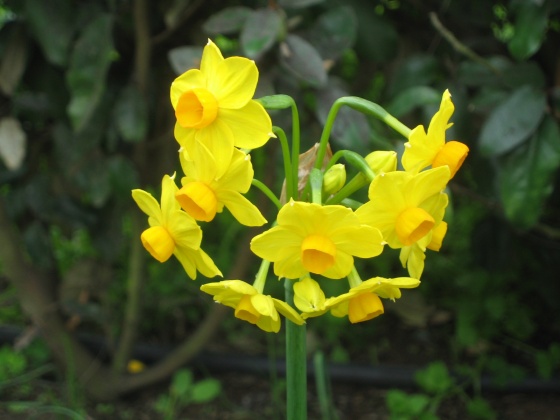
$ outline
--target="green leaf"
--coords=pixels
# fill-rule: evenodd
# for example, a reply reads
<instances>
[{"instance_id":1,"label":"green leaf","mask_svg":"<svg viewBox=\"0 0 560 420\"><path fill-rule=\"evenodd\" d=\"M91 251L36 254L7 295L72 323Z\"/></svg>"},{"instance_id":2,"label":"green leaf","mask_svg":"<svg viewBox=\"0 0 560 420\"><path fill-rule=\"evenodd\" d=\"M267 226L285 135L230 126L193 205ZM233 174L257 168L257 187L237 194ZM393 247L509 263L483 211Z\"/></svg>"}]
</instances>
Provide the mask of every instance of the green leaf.
<instances>
[{"instance_id":1,"label":"green leaf","mask_svg":"<svg viewBox=\"0 0 560 420\"><path fill-rule=\"evenodd\" d=\"M554 187L554 177L560 166L560 131L557 122L551 117L547 116L535 134L529 142L502 159L498 179L500 195L507 218L521 228L528 228L537 223L543 210L544 202L552 192Z\"/></svg>"},{"instance_id":2,"label":"green leaf","mask_svg":"<svg viewBox=\"0 0 560 420\"><path fill-rule=\"evenodd\" d=\"M437 60L434 56L428 55L417 55L409 58L396 70L392 76L393 81L389 88L390 96L395 96L409 88L421 85L429 85L437 79L439 72L439 65Z\"/></svg>"},{"instance_id":3,"label":"green leaf","mask_svg":"<svg viewBox=\"0 0 560 420\"><path fill-rule=\"evenodd\" d=\"M503 71L503 81L506 85L514 88L525 85L531 85L537 88L544 89L545 85L546 85L545 76L539 65L533 61L525 62L516 63Z\"/></svg>"},{"instance_id":4,"label":"green leaf","mask_svg":"<svg viewBox=\"0 0 560 420\"><path fill-rule=\"evenodd\" d=\"M352 47L355 41L357 32L357 18L353 9L348 6L334 7L321 15L320 15L308 34L309 39L318 51L323 59L327 59L336 60L343 54L345 50Z\"/></svg>"},{"instance_id":5,"label":"green leaf","mask_svg":"<svg viewBox=\"0 0 560 420\"><path fill-rule=\"evenodd\" d=\"M488 402L484 398L476 397L468 402L467 407L467 411L470 419L485 420L491 420L496 418L496 414Z\"/></svg>"},{"instance_id":6,"label":"green leaf","mask_svg":"<svg viewBox=\"0 0 560 420\"><path fill-rule=\"evenodd\" d=\"M504 57L500 56L490 57L486 60L489 66L486 66L480 63L471 61L464 61L459 65L458 72L458 79L459 83L469 86L474 86L491 85L494 87L499 84L502 76L501 74L512 67L511 61Z\"/></svg>"},{"instance_id":7,"label":"green leaf","mask_svg":"<svg viewBox=\"0 0 560 420\"><path fill-rule=\"evenodd\" d=\"M415 108L426 105L438 105L441 101L442 93L428 86L414 86L401 92L390 102L386 108L389 113L398 118L404 116Z\"/></svg>"},{"instance_id":8,"label":"green leaf","mask_svg":"<svg viewBox=\"0 0 560 420\"><path fill-rule=\"evenodd\" d=\"M481 153L486 156L495 156L503 154L513 149L528 139L531 134L536 130L544 114L546 103L545 93L530 86L524 86L512 92L510 96L493 111L482 127L479 142Z\"/></svg>"},{"instance_id":9,"label":"green leaf","mask_svg":"<svg viewBox=\"0 0 560 420\"><path fill-rule=\"evenodd\" d=\"M210 379L201 380L195 384L192 390L192 401L196 403L203 403L208 402L216 398L221 392L221 384L218 380L209 378Z\"/></svg>"},{"instance_id":10,"label":"green leaf","mask_svg":"<svg viewBox=\"0 0 560 420\"><path fill-rule=\"evenodd\" d=\"M186 396L193 391L193 375L191 371L187 369L180 369L173 377L173 381L170 388L170 393L176 397Z\"/></svg>"},{"instance_id":11,"label":"green leaf","mask_svg":"<svg viewBox=\"0 0 560 420\"><path fill-rule=\"evenodd\" d=\"M12 117L10 116L0 119L0 161L3 161L8 170L17 170L22 164L26 155L27 143L27 139L26 134L23 130L19 121Z\"/></svg>"},{"instance_id":12,"label":"green leaf","mask_svg":"<svg viewBox=\"0 0 560 420\"><path fill-rule=\"evenodd\" d=\"M148 127L148 111L144 96L141 93L132 83L121 90L113 111L113 119L119 133L125 142L140 142L145 138Z\"/></svg>"},{"instance_id":13,"label":"green leaf","mask_svg":"<svg viewBox=\"0 0 560 420\"><path fill-rule=\"evenodd\" d=\"M403 418L405 419L414 418L420 415L428 406L430 399L427 395L421 394L409 394L399 390L389 390L386 395L386 404L392 418Z\"/></svg>"},{"instance_id":14,"label":"green leaf","mask_svg":"<svg viewBox=\"0 0 560 420\"><path fill-rule=\"evenodd\" d=\"M450 390L454 383L454 381L451 377L445 364L439 361L431 363L426 369L416 372L415 378L420 387L426 392L437 395L442 394Z\"/></svg>"},{"instance_id":15,"label":"green leaf","mask_svg":"<svg viewBox=\"0 0 560 420\"><path fill-rule=\"evenodd\" d=\"M18 86L21 78L25 70L28 56L28 41L25 32L24 25L16 23L6 30L7 34L6 39L0 39L1 44L7 43L3 45L2 54L0 61L0 90L8 96L12 95Z\"/></svg>"},{"instance_id":16,"label":"green leaf","mask_svg":"<svg viewBox=\"0 0 560 420\"><path fill-rule=\"evenodd\" d=\"M524 60L530 57L538 51L544 39L548 22L548 12L545 6L532 1L526 1L521 4L517 10L515 23L514 34L512 38L508 43L508 47L511 54L518 60Z\"/></svg>"},{"instance_id":17,"label":"green leaf","mask_svg":"<svg viewBox=\"0 0 560 420\"><path fill-rule=\"evenodd\" d=\"M272 9L267 8L265 9L259 9L253 12L247 19L240 35L240 40L241 46L246 56L255 60L259 58L275 44L279 36L282 29L282 19L280 14L276 11Z\"/></svg>"},{"instance_id":18,"label":"green leaf","mask_svg":"<svg viewBox=\"0 0 560 420\"><path fill-rule=\"evenodd\" d=\"M399 50L400 40L399 35L392 22L376 14L371 2L363 1L353 1L352 5L355 11L358 21L357 27L358 33L356 41L356 49L364 60L372 61L376 63L384 63L389 61L395 57ZM416 84L424 84L420 82Z\"/></svg>"},{"instance_id":19,"label":"green leaf","mask_svg":"<svg viewBox=\"0 0 560 420\"><path fill-rule=\"evenodd\" d=\"M278 0L278 3L281 7L286 8L302 8L321 3L325 0Z\"/></svg>"},{"instance_id":20,"label":"green leaf","mask_svg":"<svg viewBox=\"0 0 560 420\"><path fill-rule=\"evenodd\" d=\"M203 30L211 35L222 34L233 34L240 31L248 18L253 12L250 8L243 6L234 6L230 7L227 7L212 15L208 19L203 25Z\"/></svg>"},{"instance_id":21,"label":"green leaf","mask_svg":"<svg viewBox=\"0 0 560 420\"><path fill-rule=\"evenodd\" d=\"M75 29L76 13L74 9L74 2L70 0L54 0L50 1L38 0L26 0L25 5L26 17L38 43L41 47L48 61L55 65L64 66L67 62L70 48L70 44L73 38Z\"/></svg>"},{"instance_id":22,"label":"green leaf","mask_svg":"<svg viewBox=\"0 0 560 420\"><path fill-rule=\"evenodd\" d=\"M76 43L73 50L67 75L67 81L71 94L71 100L68 106L67 111L70 117L75 131L81 130L91 117L100 101L105 89L105 78L114 55L112 35L112 28L113 22L111 16L107 14L102 14L89 23L84 29Z\"/></svg>"},{"instance_id":23,"label":"green leaf","mask_svg":"<svg viewBox=\"0 0 560 420\"><path fill-rule=\"evenodd\" d=\"M286 37L285 41L281 43L280 50L280 63L293 74L297 78L310 84L311 86L318 87L325 85L327 78L327 74L323 64L322 58L315 48L308 42L302 38L296 35L291 34Z\"/></svg>"},{"instance_id":24,"label":"green leaf","mask_svg":"<svg viewBox=\"0 0 560 420\"><path fill-rule=\"evenodd\" d=\"M188 70L194 68L199 68L203 51L203 47L188 46L184 46L171 49L168 53L168 58L172 68L174 72L178 75L182 74Z\"/></svg>"}]
</instances>

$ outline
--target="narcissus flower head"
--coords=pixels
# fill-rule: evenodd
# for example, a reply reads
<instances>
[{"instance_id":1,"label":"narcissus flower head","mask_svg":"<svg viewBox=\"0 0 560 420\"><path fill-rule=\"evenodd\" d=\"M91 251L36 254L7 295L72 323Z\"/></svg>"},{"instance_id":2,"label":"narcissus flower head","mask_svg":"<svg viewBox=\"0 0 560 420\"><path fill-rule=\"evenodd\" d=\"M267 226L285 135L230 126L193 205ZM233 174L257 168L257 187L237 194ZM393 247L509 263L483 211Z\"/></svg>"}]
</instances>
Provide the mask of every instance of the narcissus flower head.
<instances>
[{"instance_id":1,"label":"narcissus flower head","mask_svg":"<svg viewBox=\"0 0 560 420\"><path fill-rule=\"evenodd\" d=\"M161 204L148 192L138 189L132 190L132 196L139 207L149 217L148 222L150 227L141 234L141 239L144 246L153 257L160 262L166 262L173 254L179 260L187 273L192 279L196 278L197 270L207 277L213 277L221 273L212 260L200 247L202 236L202 231L193 218L180 209L179 203L175 199L177 187L172 177L165 175L162 181Z\"/></svg>"},{"instance_id":2,"label":"narcissus flower head","mask_svg":"<svg viewBox=\"0 0 560 420\"><path fill-rule=\"evenodd\" d=\"M185 151L181 152L181 165L186 176L181 180L182 188L177 191L176 197L182 208L196 220L209 222L214 219L216 213L222 212L224 205L241 224L248 226L262 226L266 221L256 206L246 199L242 194L249 190L253 177L253 171L250 156L237 149L233 151L232 158L224 173L220 173L215 158L204 144L198 144L190 155Z\"/></svg>"},{"instance_id":3,"label":"narcissus flower head","mask_svg":"<svg viewBox=\"0 0 560 420\"><path fill-rule=\"evenodd\" d=\"M408 172L398 171L377 176L370 185L368 195L369 201L357 209L356 214L362 223L378 228L389 246L396 249L412 245L425 236L442 221L449 197L443 192L450 175L448 166L444 166L424 171L415 175Z\"/></svg>"},{"instance_id":4,"label":"narcissus flower head","mask_svg":"<svg viewBox=\"0 0 560 420\"><path fill-rule=\"evenodd\" d=\"M399 258L403 267L407 268L409 275L414 278L420 279L424 269L425 253L427 248L434 251L439 251L440 249L447 230L447 222L442 221L427 235L412 245L401 248L400 254Z\"/></svg>"},{"instance_id":5,"label":"narcissus flower head","mask_svg":"<svg viewBox=\"0 0 560 420\"><path fill-rule=\"evenodd\" d=\"M421 124L412 130L409 136L409 141L405 144L405 148L402 159L402 164L406 171L416 173L429 166L435 167L444 166L448 166L450 170L452 179L466 158L470 149L464 144L457 141L450 141L446 143L445 138L445 132L452 124L448 123L454 111L454 106L451 100L451 95L447 89L443 94L439 110L433 117L429 125L427 133Z\"/></svg>"},{"instance_id":6,"label":"narcissus flower head","mask_svg":"<svg viewBox=\"0 0 560 420\"><path fill-rule=\"evenodd\" d=\"M218 48L210 39L203 52L200 69L191 69L175 79L171 86L170 98L177 120L175 127L175 136L178 142L190 152L195 145L195 139L206 145L216 157L218 167L225 167L231 159L233 147L249 149L257 148L265 144L269 138L273 137L271 120L262 105L252 100L258 80L258 70L253 60L241 57L232 57L224 59Z\"/></svg>"},{"instance_id":7,"label":"narcissus flower head","mask_svg":"<svg viewBox=\"0 0 560 420\"><path fill-rule=\"evenodd\" d=\"M307 276L293 284L294 292L294 304L302 313L301 315L304 320L310 317L317 317L327 312L329 308L325 306L326 299L324 293L320 287L318 282Z\"/></svg>"},{"instance_id":8,"label":"narcissus flower head","mask_svg":"<svg viewBox=\"0 0 560 420\"><path fill-rule=\"evenodd\" d=\"M274 263L274 271L277 276L293 279L301 277L309 273L319 274L332 279L338 279L348 275L354 264L353 256L364 258L369 258L379 255L383 248L381 234L377 228L363 225L350 208L338 205L323 206L312 203L299 202L292 200L279 211L276 226L254 238L251 242L251 250L260 257Z\"/></svg>"},{"instance_id":9,"label":"narcissus flower head","mask_svg":"<svg viewBox=\"0 0 560 420\"><path fill-rule=\"evenodd\" d=\"M221 282L209 283L201 286L202 291L214 296L214 301L230 307L235 310L235 317L255 325L266 332L279 332L281 323L279 313L298 325L302 325L304 322L300 315L290 306L286 303L282 301L260 293L256 288L241 280L226 280Z\"/></svg>"},{"instance_id":10,"label":"narcissus flower head","mask_svg":"<svg viewBox=\"0 0 560 420\"><path fill-rule=\"evenodd\" d=\"M374 318L384 313L383 305L379 297L393 300L401 297L401 293L400 288L413 288L418 286L420 282L416 279L405 277L390 279L380 277L376 277L365 281L359 285L350 289L350 291L344 294L330 298L325 301L325 307L330 309L332 315L339 317L348 316L351 323L356 323L366 321Z\"/></svg>"}]
</instances>

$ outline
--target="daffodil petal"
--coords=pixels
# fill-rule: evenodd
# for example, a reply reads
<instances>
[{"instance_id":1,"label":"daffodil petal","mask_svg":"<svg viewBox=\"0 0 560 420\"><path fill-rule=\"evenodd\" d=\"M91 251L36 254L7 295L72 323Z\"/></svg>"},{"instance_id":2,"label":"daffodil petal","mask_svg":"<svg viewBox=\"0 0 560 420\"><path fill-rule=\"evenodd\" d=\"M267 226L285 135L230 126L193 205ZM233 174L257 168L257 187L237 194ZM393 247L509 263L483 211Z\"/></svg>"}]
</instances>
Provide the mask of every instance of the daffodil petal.
<instances>
[{"instance_id":1,"label":"daffodil petal","mask_svg":"<svg viewBox=\"0 0 560 420\"><path fill-rule=\"evenodd\" d=\"M202 238L202 231L193 218L183 211L181 210L175 210L169 217L167 223L167 228L177 246L188 248L195 250L199 248Z\"/></svg>"},{"instance_id":2,"label":"daffodil petal","mask_svg":"<svg viewBox=\"0 0 560 420\"><path fill-rule=\"evenodd\" d=\"M174 129L174 136L180 146L187 149L192 148L192 144L194 143L197 129L191 128L185 128L176 123Z\"/></svg>"},{"instance_id":3,"label":"daffodil petal","mask_svg":"<svg viewBox=\"0 0 560 420\"><path fill-rule=\"evenodd\" d=\"M305 278L293 284L294 292L294 304L301 312L312 312L324 309L325 303L325 295L317 282L309 277L305 277Z\"/></svg>"},{"instance_id":4,"label":"daffodil petal","mask_svg":"<svg viewBox=\"0 0 560 420\"><path fill-rule=\"evenodd\" d=\"M275 275L279 277L283 277L293 279L301 277L307 273L306 269L303 267L301 259L299 252L298 253L294 253L286 258L281 260L274 263L274 271Z\"/></svg>"},{"instance_id":5,"label":"daffodil petal","mask_svg":"<svg viewBox=\"0 0 560 420\"><path fill-rule=\"evenodd\" d=\"M200 67L200 71L204 74L210 74L214 72L214 69L218 67L224 60L223 56L221 52L214 42L209 39L207 45L204 47Z\"/></svg>"},{"instance_id":6,"label":"daffodil petal","mask_svg":"<svg viewBox=\"0 0 560 420\"><path fill-rule=\"evenodd\" d=\"M175 213L180 207L179 203L175 200L175 194L178 189L173 179L167 175L165 175L162 181L162 186L161 197L160 201L163 220L163 224L167 225Z\"/></svg>"},{"instance_id":7,"label":"daffodil petal","mask_svg":"<svg viewBox=\"0 0 560 420\"><path fill-rule=\"evenodd\" d=\"M196 69L190 69L175 79L171 84L170 97L173 108L175 109L180 97L182 94L195 88L206 87L207 82L206 77L200 70Z\"/></svg>"},{"instance_id":8,"label":"daffodil petal","mask_svg":"<svg viewBox=\"0 0 560 420\"><path fill-rule=\"evenodd\" d=\"M231 57L222 61L204 73L208 76L208 88L215 96L218 101L220 109L238 109L244 107L252 98L254 94L258 80L258 70L254 61L248 59L243 57Z\"/></svg>"},{"instance_id":9,"label":"daffodil petal","mask_svg":"<svg viewBox=\"0 0 560 420\"><path fill-rule=\"evenodd\" d=\"M186 150L191 158L196 168L195 173L192 174L197 180L208 184L214 180L217 176L217 166L215 158L206 145L197 139L191 148Z\"/></svg>"},{"instance_id":10,"label":"daffodil petal","mask_svg":"<svg viewBox=\"0 0 560 420\"><path fill-rule=\"evenodd\" d=\"M444 190L450 178L450 172L448 166L443 166L424 171L410 178L406 184L405 192L403 192L407 203L412 207L417 207L425 200L430 197L440 193Z\"/></svg>"},{"instance_id":11,"label":"daffodil petal","mask_svg":"<svg viewBox=\"0 0 560 420\"><path fill-rule=\"evenodd\" d=\"M251 99L244 107L237 109L220 109L218 119L226 124L231 131L234 138L235 147L247 149L255 149L264 145L272 135L272 125L270 117L262 105Z\"/></svg>"},{"instance_id":12,"label":"daffodil petal","mask_svg":"<svg viewBox=\"0 0 560 420\"><path fill-rule=\"evenodd\" d=\"M193 280L195 280L197 276L197 271L196 262L195 258L197 251L189 248L180 247L176 247L173 253L177 259L181 264L183 268L189 277Z\"/></svg>"},{"instance_id":13,"label":"daffodil petal","mask_svg":"<svg viewBox=\"0 0 560 420\"><path fill-rule=\"evenodd\" d=\"M251 303L257 312L259 312L262 316L271 317L273 320L278 318L278 314L275 308L271 297L263 294L258 293L251 296Z\"/></svg>"},{"instance_id":14,"label":"daffodil petal","mask_svg":"<svg viewBox=\"0 0 560 420\"><path fill-rule=\"evenodd\" d=\"M211 277L219 276L223 277L223 275L208 254L201 249L203 248L199 248L197 253L195 256L195 261L198 271L204 276L208 278L213 278Z\"/></svg>"},{"instance_id":15,"label":"daffodil petal","mask_svg":"<svg viewBox=\"0 0 560 420\"><path fill-rule=\"evenodd\" d=\"M218 191L217 197L240 223L246 226L261 226L267 222L265 218L262 215L259 209L246 198L237 191L228 190L224 191Z\"/></svg>"},{"instance_id":16,"label":"daffodil petal","mask_svg":"<svg viewBox=\"0 0 560 420\"><path fill-rule=\"evenodd\" d=\"M220 188L225 189L229 189L237 191L241 193L246 193L249 189L254 176L254 172L250 155L243 152L237 149L234 149L230 165L227 170L220 179Z\"/></svg>"},{"instance_id":17,"label":"daffodil petal","mask_svg":"<svg viewBox=\"0 0 560 420\"><path fill-rule=\"evenodd\" d=\"M266 317L262 316L264 317L260 317L256 324L260 329L266 332L271 332L278 333L280 329L281 325L281 321L279 316L275 319L274 319L270 317Z\"/></svg>"},{"instance_id":18,"label":"daffodil petal","mask_svg":"<svg viewBox=\"0 0 560 420\"><path fill-rule=\"evenodd\" d=\"M328 278L335 279L339 279L348 275L352 269L354 262L353 256L341 251L337 251L336 260L334 265L326 270L322 275Z\"/></svg>"},{"instance_id":19,"label":"daffodil petal","mask_svg":"<svg viewBox=\"0 0 560 420\"><path fill-rule=\"evenodd\" d=\"M285 302L274 298L272 298L275 307L278 312L286 318L291 321L298 325L303 325L305 322L299 314L289 305Z\"/></svg>"},{"instance_id":20,"label":"daffodil petal","mask_svg":"<svg viewBox=\"0 0 560 420\"><path fill-rule=\"evenodd\" d=\"M218 178L222 176L228 168L232 158L234 147L234 138L232 132L226 123L221 119L217 119L210 125L197 131L195 138L203 144L204 144L214 158L216 167L216 177ZM191 144L186 144L187 152L192 156L196 143Z\"/></svg>"},{"instance_id":21,"label":"daffodil petal","mask_svg":"<svg viewBox=\"0 0 560 420\"><path fill-rule=\"evenodd\" d=\"M380 255L383 250L383 238L380 230L366 225L359 226L361 227L346 232L341 231L336 235L331 236L333 241L337 248L342 251L360 258L371 258Z\"/></svg>"},{"instance_id":22,"label":"daffodil petal","mask_svg":"<svg viewBox=\"0 0 560 420\"><path fill-rule=\"evenodd\" d=\"M148 216L156 221L159 226L162 222L162 216L160 207L158 202L152 195L145 191L140 189L133 189L132 192L132 196L134 200L140 209Z\"/></svg>"},{"instance_id":23,"label":"daffodil petal","mask_svg":"<svg viewBox=\"0 0 560 420\"><path fill-rule=\"evenodd\" d=\"M294 254L298 255L301 251L301 246L302 238L297 235L292 231L282 226L276 226L263 233L256 236L252 239L250 246L252 252L261 258L274 262L287 258Z\"/></svg>"}]
</instances>

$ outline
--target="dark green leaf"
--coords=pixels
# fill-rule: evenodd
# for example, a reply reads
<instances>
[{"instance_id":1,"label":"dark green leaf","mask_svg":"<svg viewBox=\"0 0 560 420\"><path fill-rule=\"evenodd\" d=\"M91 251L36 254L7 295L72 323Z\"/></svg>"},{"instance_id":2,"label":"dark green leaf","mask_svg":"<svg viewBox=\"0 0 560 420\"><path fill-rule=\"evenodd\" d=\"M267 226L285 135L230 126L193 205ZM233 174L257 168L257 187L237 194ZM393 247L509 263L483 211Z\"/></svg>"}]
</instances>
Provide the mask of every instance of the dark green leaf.
<instances>
[{"instance_id":1,"label":"dark green leaf","mask_svg":"<svg viewBox=\"0 0 560 420\"><path fill-rule=\"evenodd\" d=\"M368 60L379 63L384 63L395 57L399 49L399 35L392 23L388 20L376 14L370 2L365 2L360 0L356 0L351 2L358 20L358 35L356 41L356 49L361 56Z\"/></svg>"},{"instance_id":2,"label":"dark green leaf","mask_svg":"<svg viewBox=\"0 0 560 420\"><path fill-rule=\"evenodd\" d=\"M449 374L447 367L443 362L432 362L427 368L416 373L415 378L420 387L427 392L435 395L442 394L449 390L453 385L453 380Z\"/></svg>"},{"instance_id":3,"label":"dark green leaf","mask_svg":"<svg viewBox=\"0 0 560 420\"><path fill-rule=\"evenodd\" d=\"M430 85L439 76L439 65L437 60L434 56L426 55L417 55L409 58L395 71L392 77L392 82L389 88L390 92L390 96L395 96L403 91L412 87L423 85Z\"/></svg>"},{"instance_id":4,"label":"dark green leaf","mask_svg":"<svg viewBox=\"0 0 560 420\"><path fill-rule=\"evenodd\" d=\"M458 72L458 78L460 83L469 86L475 86L490 85L494 86L500 84L502 77L502 73L512 67L511 61L501 56L490 57L486 60L488 65L484 65L480 63L471 61L464 61L459 65Z\"/></svg>"},{"instance_id":5,"label":"dark green leaf","mask_svg":"<svg viewBox=\"0 0 560 420\"><path fill-rule=\"evenodd\" d=\"M313 46L305 40L298 36L290 34L286 37L285 41L281 43L280 50L280 63L299 79L306 82L315 87L323 86L327 80L327 74L321 56Z\"/></svg>"},{"instance_id":6,"label":"dark green leaf","mask_svg":"<svg viewBox=\"0 0 560 420\"><path fill-rule=\"evenodd\" d=\"M386 399L386 404L392 419L407 419L414 418L420 415L428 406L430 399L427 395L419 394L409 394L399 390L391 390L387 392Z\"/></svg>"},{"instance_id":7,"label":"dark green leaf","mask_svg":"<svg viewBox=\"0 0 560 420\"><path fill-rule=\"evenodd\" d=\"M267 9L259 9L253 12L247 19L240 35L240 40L241 46L246 56L255 60L259 58L274 45L279 36L282 29L282 19L279 13L275 10L266 8Z\"/></svg>"},{"instance_id":8,"label":"dark green leaf","mask_svg":"<svg viewBox=\"0 0 560 420\"><path fill-rule=\"evenodd\" d=\"M67 63L70 46L74 33L75 27L75 19L74 2L70 0L54 0L50 1L38 0L26 0L25 4L26 16L38 42L43 50L48 61L56 65L62 66Z\"/></svg>"},{"instance_id":9,"label":"dark green leaf","mask_svg":"<svg viewBox=\"0 0 560 420\"><path fill-rule=\"evenodd\" d=\"M10 97L18 86L26 66L28 49L28 43L25 35L25 31L23 25L17 23L10 28L6 41L7 45L3 49L0 61L0 90Z\"/></svg>"},{"instance_id":10,"label":"dark green leaf","mask_svg":"<svg viewBox=\"0 0 560 420\"><path fill-rule=\"evenodd\" d=\"M170 62L172 68L177 75L181 74L192 68L199 68L203 51L203 47L185 46L183 47L179 47L172 49L168 52L168 58Z\"/></svg>"},{"instance_id":11,"label":"dark green leaf","mask_svg":"<svg viewBox=\"0 0 560 420\"><path fill-rule=\"evenodd\" d=\"M71 100L68 106L67 110L72 122L73 128L78 132L88 122L95 110L105 90L105 78L114 54L112 35L112 18L108 15L101 15L92 21L84 29L75 45L73 50L67 75L67 82L71 92Z\"/></svg>"},{"instance_id":12,"label":"dark green leaf","mask_svg":"<svg viewBox=\"0 0 560 420\"><path fill-rule=\"evenodd\" d=\"M281 7L286 8L302 8L310 6L316 4L321 3L325 0L279 0L278 3Z\"/></svg>"},{"instance_id":13,"label":"dark green leaf","mask_svg":"<svg viewBox=\"0 0 560 420\"><path fill-rule=\"evenodd\" d=\"M543 89L545 86L545 76L539 65L533 61L521 62L513 65L503 71L503 82L508 86L515 88L524 85L531 85L537 88Z\"/></svg>"},{"instance_id":14,"label":"dark green leaf","mask_svg":"<svg viewBox=\"0 0 560 420\"><path fill-rule=\"evenodd\" d=\"M508 45L509 50L514 57L519 60L524 60L528 58L538 51L544 38L548 22L548 15L547 8L543 5L532 1L528 1L521 4L516 14L514 34Z\"/></svg>"},{"instance_id":15,"label":"dark green leaf","mask_svg":"<svg viewBox=\"0 0 560 420\"><path fill-rule=\"evenodd\" d=\"M511 150L528 139L531 134L536 130L544 114L546 103L546 99L543 92L530 86L524 86L511 93L511 95L492 112L484 124L479 138L479 142L481 153L487 156L495 156L503 154Z\"/></svg>"},{"instance_id":16,"label":"dark green leaf","mask_svg":"<svg viewBox=\"0 0 560 420\"><path fill-rule=\"evenodd\" d=\"M203 27L204 31L212 35L219 34L232 34L240 31L248 18L253 12L250 8L242 6L233 6L225 8L218 12L210 16L210 18L204 23Z\"/></svg>"},{"instance_id":17,"label":"dark green leaf","mask_svg":"<svg viewBox=\"0 0 560 420\"><path fill-rule=\"evenodd\" d=\"M221 390L221 384L218 380L214 379L207 379L199 381L195 384L192 390L192 398L193 402L197 403L201 403L208 402L216 398L220 394Z\"/></svg>"},{"instance_id":18,"label":"dark green leaf","mask_svg":"<svg viewBox=\"0 0 560 420\"><path fill-rule=\"evenodd\" d=\"M143 96L140 92L134 85L130 84L121 91L114 108L113 112L113 116L118 132L126 142L140 142L145 138L148 126L148 114L147 105Z\"/></svg>"},{"instance_id":19,"label":"dark green leaf","mask_svg":"<svg viewBox=\"0 0 560 420\"><path fill-rule=\"evenodd\" d=\"M173 377L173 381L170 388L170 393L175 396L178 397L184 396L188 394L192 391L193 383L193 375L191 371L187 369L180 369Z\"/></svg>"},{"instance_id":20,"label":"dark green leaf","mask_svg":"<svg viewBox=\"0 0 560 420\"><path fill-rule=\"evenodd\" d=\"M330 9L319 17L309 33L309 39L318 51L323 59L337 60L345 50L352 47L356 38L357 28L357 19L354 11L351 7L345 6Z\"/></svg>"},{"instance_id":21,"label":"dark green leaf","mask_svg":"<svg viewBox=\"0 0 560 420\"><path fill-rule=\"evenodd\" d=\"M476 397L469 401L467 405L467 409L469 416L469 418L479 420L491 420L496 418L496 414L488 402L482 398Z\"/></svg>"},{"instance_id":22,"label":"dark green leaf","mask_svg":"<svg viewBox=\"0 0 560 420\"><path fill-rule=\"evenodd\" d=\"M499 190L505 213L509 220L522 228L528 228L537 223L542 212L544 203L553 190L554 184L554 176L560 166L560 131L558 125L552 117L546 117L536 133L531 138L529 142L503 158L501 162L499 177Z\"/></svg>"},{"instance_id":23,"label":"dark green leaf","mask_svg":"<svg viewBox=\"0 0 560 420\"><path fill-rule=\"evenodd\" d=\"M421 106L439 104L441 101L442 93L428 86L416 86L407 89L401 92L390 102L386 108L389 113L398 118L406 114L415 108Z\"/></svg>"}]
</instances>

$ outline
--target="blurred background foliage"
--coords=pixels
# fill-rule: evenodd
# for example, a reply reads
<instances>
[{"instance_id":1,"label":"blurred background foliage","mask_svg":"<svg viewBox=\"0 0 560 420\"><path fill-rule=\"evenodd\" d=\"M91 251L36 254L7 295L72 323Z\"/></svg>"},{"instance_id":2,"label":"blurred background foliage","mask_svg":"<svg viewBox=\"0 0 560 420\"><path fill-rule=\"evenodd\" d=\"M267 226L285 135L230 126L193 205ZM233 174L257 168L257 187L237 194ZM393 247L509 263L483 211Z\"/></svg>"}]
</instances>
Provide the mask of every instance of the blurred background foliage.
<instances>
[{"instance_id":1,"label":"blurred background foliage","mask_svg":"<svg viewBox=\"0 0 560 420\"><path fill-rule=\"evenodd\" d=\"M559 0L459 1L375 0L318 0L230 1L170 0L155 2L124 0L0 0L0 193L6 217L15 223L34 268L44 274L43 288L65 319L76 321L71 328L103 334L114 349L130 304L130 276L144 277L137 285L138 340L169 344L185 340L211 306L197 291L201 280L190 282L175 261L162 265L134 251L141 226L129 190L141 187L159 195L160 176L178 169L168 86L177 75L197 65L208 36L214 40L226 56L243 55L255 60L261 73L256 97L276 93L291 94L301 108L303 151L315 144L332 102L342 95L357 95L380 104L410 127L429 123L445 89L450 89L456 109L447 137L467 143L471 151L464 167L450 185L451 205L446 217L450 227L441 253L429 253L421 287L410 293L383 318L350 328L340 320L325 316L310 323L310 345L326 349L332 361L405 362L392 354L391 323L405 323L410 347L444 345L448 352L435 351L432 356L456 365L474 357L484 369L512 372L514 366L547 379L560 365L559 283L560 259L560 4ZM348 148L365 155L375 149L402 151L403 139L383 125L347 108L340 113L333 132L332 149ZM247 239L229 215L223 213L214 223L203 227L205 248L223 270L242 259L234 250L247 247ZM0 283L0 323L27 325L16 299L26 307L26 296L15 294L18 280L5 273ZM271 168L281 168L279 147L273 141L253 155L256 176L279 189L282 181ZM253 341L265 343L259 332L228 318L221 330L229 349L254 348ZM396 254L388 252L363 269L372 275L404 275ZM274 111L272 123L289 130L290 114ZM271 214L258 193L250 195ZM3 266L10 254L0 248ZM272 284L270 293L281 293L281 286Z\"/></svg>"}]
</instances>

